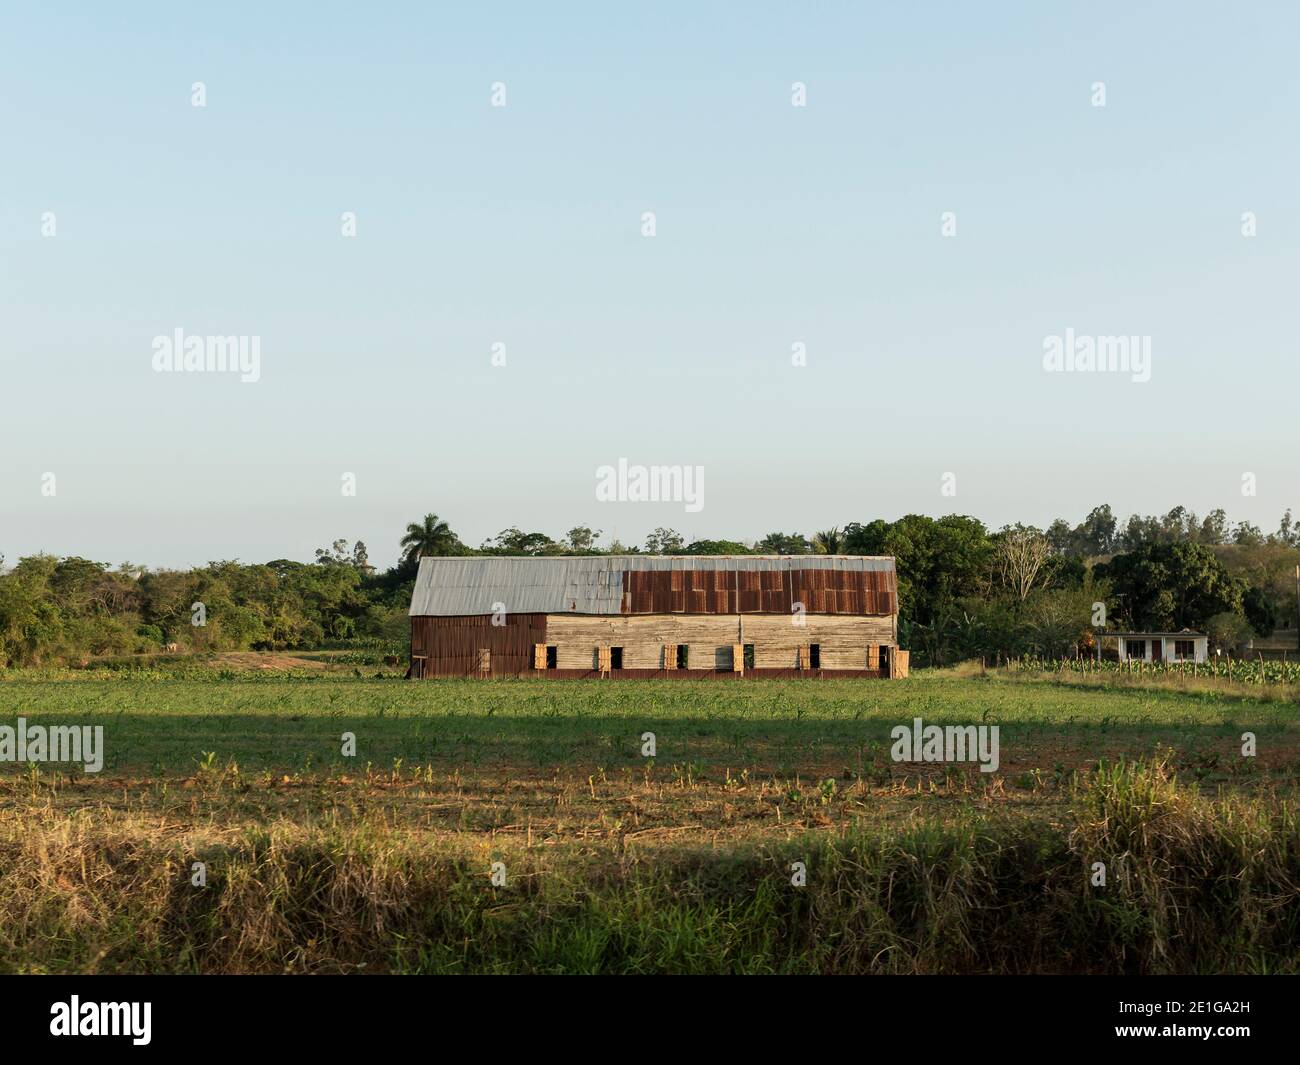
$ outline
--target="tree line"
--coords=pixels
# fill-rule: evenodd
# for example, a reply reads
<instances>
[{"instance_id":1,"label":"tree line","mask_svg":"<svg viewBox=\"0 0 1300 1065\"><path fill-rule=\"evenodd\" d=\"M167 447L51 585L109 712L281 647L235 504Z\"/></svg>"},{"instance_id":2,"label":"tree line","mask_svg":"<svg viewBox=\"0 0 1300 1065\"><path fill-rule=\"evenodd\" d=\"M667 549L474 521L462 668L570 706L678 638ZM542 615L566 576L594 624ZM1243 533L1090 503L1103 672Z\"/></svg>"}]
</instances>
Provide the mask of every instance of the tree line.
<instances>
[{"instance_id":1,"label":"tree line","mask_svg":"<svg viewBox=\"0 0 1300 1065\"><path fill-rule=\"evenodd\" d=\"M370 564L365 543L337 539L308 563L284 559L254 565L225 560L186 570L159 569L37 554L6 568L0 555L0 664L86 663L98 657L156 652L172 645L185 651L309 649L373 641L400 652L407 640L406 608L420 557L455 555L535 556L617 554L687 555L806 554L890 555L897 559L901 646L911 647L917 665L941 665L972 657L1063 656L1086 651L1094 628L1174 631L1186 628L1208 631L1216 645L1240 651L1255 637L1295 623L1295 566L1300 563L1300 526L1287 510L1276 532L1267 534L1245 522L1230 525L1222 509L1201 518L1179 506L1162 517L1132 516L1122 525L1108 506L1099 506L1075 526L1061 519L1042 529L1020 523L993 530L974 517L908 515L895 521L853 522L811 534L773 532L755 541L686 539L673 529L656 528L641 545L599 544L601 531L577 525L560 538L510 527L473 549L462 542L446 521L431 513L405 528L398 564L380 573Z\"/></svg>"}]
</instances>

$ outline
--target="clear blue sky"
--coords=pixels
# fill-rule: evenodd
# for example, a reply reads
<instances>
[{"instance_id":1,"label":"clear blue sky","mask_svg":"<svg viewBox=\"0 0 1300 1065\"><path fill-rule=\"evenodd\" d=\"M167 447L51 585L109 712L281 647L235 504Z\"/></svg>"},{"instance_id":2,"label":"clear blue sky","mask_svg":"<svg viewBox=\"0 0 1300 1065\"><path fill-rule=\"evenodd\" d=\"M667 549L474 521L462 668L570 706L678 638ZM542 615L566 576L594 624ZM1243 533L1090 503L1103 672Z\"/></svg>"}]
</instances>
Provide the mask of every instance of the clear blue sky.
<instances>
[{"instance_id":1,"label":"clear blue sky","mask_svg":"<svg viewBox=\"0 0 1300 1065\"><path fill-rule=\"evenodd\" d=\"M693 537L752 537L912 513L969 512L992 524L1072 519L1107 500L1120 514L1220 507L1272 530L1285 507L1299 507L1296 306L1300 267L1300 10L1292 4L689 4L614 5L238 4L7 4L0 32L0 383L0 551L10 560L38 550L155 565L302 557L337 537L366 540L375 563L391 563L405 522L435 510L471 545L512 524L557 535L582 522L634 544L661 524ZM260 336L261 380L152 372L152 339L180 327L188 333ZM1152 379L1043 372L1043 339L1069 329L1152 338ZM595 501L595 468L619 460L705 466L705 507ZM340 236L342 212L357 213L358 237ZM656 212L657 236L640 236L641 212ZM807 107L791 107L792 82L807 83ZM808 366L789 365L793 342L807 344ZM942 212L956 212L957 236L940 236ZM1256 212L1258 236L1241 236L1242 212ZM1257 474L1258 496L1241 497L1242 473ZM190 106L193 82L206 83L207 107ZM494 341L506 343L507 366L489 365ZM957 496L940 495L942 473L956 473ZM489 106L496 81L506 83L507 107ZM42 213L56 214L57 236L41 236ZM341 495L342 473L357 475L356 497ZM1106 82L1106 108L1090 105L1096 81Z\"/></svg>"}]
</instances>

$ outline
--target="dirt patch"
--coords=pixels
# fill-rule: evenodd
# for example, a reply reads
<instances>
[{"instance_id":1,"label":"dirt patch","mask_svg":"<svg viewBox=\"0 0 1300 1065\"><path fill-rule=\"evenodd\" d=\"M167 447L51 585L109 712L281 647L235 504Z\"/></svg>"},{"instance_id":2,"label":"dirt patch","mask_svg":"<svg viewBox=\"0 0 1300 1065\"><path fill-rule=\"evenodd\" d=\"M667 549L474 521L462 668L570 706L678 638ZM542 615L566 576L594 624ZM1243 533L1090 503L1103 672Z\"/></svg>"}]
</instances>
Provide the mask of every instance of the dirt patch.
<instances>
[{"instance_id":1,"label":"dirt patch","mask_svg":"<svg viewBox=\"0 0 1300 1065\"><path fill-rule=\"evenodd\" d=\"M214 668L222 669L276 671L282 672L296 670L324 671L330 668L327 662L286 653L264 652L223 652L214 656L212 663Z\"/></svg>"}]
</instances>

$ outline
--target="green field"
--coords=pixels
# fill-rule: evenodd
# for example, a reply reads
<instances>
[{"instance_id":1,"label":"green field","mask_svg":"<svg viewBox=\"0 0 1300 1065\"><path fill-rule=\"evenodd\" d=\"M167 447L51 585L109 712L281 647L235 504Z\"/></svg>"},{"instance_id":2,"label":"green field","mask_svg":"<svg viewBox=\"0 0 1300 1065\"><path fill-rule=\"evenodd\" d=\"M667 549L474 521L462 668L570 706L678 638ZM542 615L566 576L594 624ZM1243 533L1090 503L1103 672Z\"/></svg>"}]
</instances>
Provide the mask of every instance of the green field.
<instances>
[{"instance_id":1,"label":"green field","mask_svg":"<svg viewBox=\"0 0 1300 1065\"><path fill-rule=\"evenodd\" d=\"M1295 801L1300 780L1300 712L1287 689L1119 677L936 673L901 681L410 681L335 668L277 672L190 669L119 675L11 675L0 681L0 724L103 725L104 770L0 763L0 971L1048 972L1300 970L1300 846ZM889 731L918 717L928 724L998 725L1001 767L894 762ZM1104 890L1088 883L1094 860L1113 869ZM806 863L807 884L791 884L793 861ZM1242 733L1255 734L1257 755L1242 757ZM344 733L356 735L355 757L340 753ZM191 884L193 862L205 863L206 884ZM641 755L644 733L655 733L655 757ZM504 886L489 881L494 861L507 871Z\"/></svg>"},{"instance_id":2,"label":"green field","mask_svg":"<svg viewBox=\"0 0 1300 1065\"><path fill-rule=\"evenodd\" d=\"M890 728L920 717L929 724L999 724L1004 767L1049 767L1062 757L1076 764L1106 755L1151 753L1161 743L1192 757L1201 752L1230 752L1245 729L1257 733L1264 762L1291 750L1300 740L1300 714L1292 703L1206 690L1081 687L1044 680L933 676L896 683L778 681L720 682L455 680L422 683L328 675L217 680L173 679L77 681L13 680L0 685L0 723L24 716L34 723L104 725L106 738L105 772L189 773L211 752L248 770L425 764L476 769L509 766L571 770L641 765L641 734L655 732L658 764L684 763L711 769L748 767L777 773L849 768L856 771L889 744ZM356 758L341 757L339 739L345 731L357 735ZM0 772L21 771L10 762Z\"/></svg>"}]
</instances>

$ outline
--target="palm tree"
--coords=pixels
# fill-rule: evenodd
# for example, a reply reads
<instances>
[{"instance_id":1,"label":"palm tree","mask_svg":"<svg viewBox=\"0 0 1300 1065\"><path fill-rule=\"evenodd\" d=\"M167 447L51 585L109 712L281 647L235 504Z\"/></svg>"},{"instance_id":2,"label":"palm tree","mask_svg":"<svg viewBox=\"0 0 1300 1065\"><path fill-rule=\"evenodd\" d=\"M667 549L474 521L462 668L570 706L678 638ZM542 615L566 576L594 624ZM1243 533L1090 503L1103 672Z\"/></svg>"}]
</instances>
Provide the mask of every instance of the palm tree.
<instances>
[{"instance_id":1,"label":"palm tree","mask_svg":"<svg viewBox=\"0 0 1300 1065\"><path fill-rule=\"evenodd\" d=\"M459 541L448 525L435 514L425 514L422 522L408 524L406 532L399 544L404 549L403 562L408 563L416 563L420 557L451 554L458 545Z\"/></svg>"},{"instance_id":2,"label":"palm tree","mask_svg":"<svg viewBox=\"0 0 1300 1065\"><path fill-rule=\"evenodd\" d=\"M814 544L819 553L834 555L840 554L844 545L843 535L837 526L832 529L816 533L814 537Z\"/></svg>"}]
</instances>

